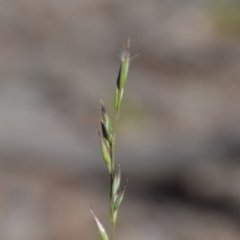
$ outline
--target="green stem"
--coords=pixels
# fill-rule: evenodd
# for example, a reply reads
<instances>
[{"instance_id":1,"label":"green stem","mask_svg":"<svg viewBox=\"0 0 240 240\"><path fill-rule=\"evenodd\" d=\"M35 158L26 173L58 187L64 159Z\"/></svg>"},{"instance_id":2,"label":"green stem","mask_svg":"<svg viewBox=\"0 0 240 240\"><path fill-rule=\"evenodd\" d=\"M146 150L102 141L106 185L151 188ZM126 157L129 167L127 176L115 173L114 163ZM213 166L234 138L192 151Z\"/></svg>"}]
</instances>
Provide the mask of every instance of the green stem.
<instances>
[{"instance_id":1,"label":"green stem","mask_svg":"<svg viewBox=\"0 0 240 240\"><path fill-rule=\"evenodd\" d=\"M113 185L115 170L115 151L116 137L116 133L118 118L118 116L116 116L115 119L113 133L113 140L111 145L110 148L111 166L112 170L110 176L110 215L111 233L111 240L114 240L115 236L115 231L116 219L114 219L113 201L113 195L112 191L113 189Z\"/></svg>"},{"instance_id":2,"label":"green stem","mask_svg":"<svg viewBox=\"0 0 240 240\"><path fill-rule=\"evenodd\" d=\"M115 175L111 174L110 179L110 217L111 233L111 240L114 240L114 233L115 227L114 218L113 203L112 205L113 201L112 194L113 178L114 176Z\"/></svg>"}]
</instances>

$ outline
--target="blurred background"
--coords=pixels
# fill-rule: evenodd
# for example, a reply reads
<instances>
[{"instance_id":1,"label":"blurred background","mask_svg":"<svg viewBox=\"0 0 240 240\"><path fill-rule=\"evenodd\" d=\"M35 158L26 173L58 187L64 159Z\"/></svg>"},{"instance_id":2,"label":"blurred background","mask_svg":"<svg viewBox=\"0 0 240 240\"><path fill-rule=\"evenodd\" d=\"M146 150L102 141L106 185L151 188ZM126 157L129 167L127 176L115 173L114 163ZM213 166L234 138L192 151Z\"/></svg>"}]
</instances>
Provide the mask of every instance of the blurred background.
<instances>
[{"instance_id":1,"label":"blurred background","mask_svg":"<svg viewBox=\"0 0 240 240\"><path fill-rule=\"evenodd\" d=\"M131 53L140 55L132 61L123 101L117 136L116 161L122 165L123 178L129 177L129 184L120 212L116 235L118 240L240 240L240 39L240 2L232 0L111 0L0 0L0 240L61 240L98 239L96 227L89 210L91 204L98 216L108 230L108 175L101 156L96 126L100 118L100 98L104 100L109 113L113 115L113 98L120 61L118 55L124 40L130 36L132 44Z\"/></svg>"}]
</instances>

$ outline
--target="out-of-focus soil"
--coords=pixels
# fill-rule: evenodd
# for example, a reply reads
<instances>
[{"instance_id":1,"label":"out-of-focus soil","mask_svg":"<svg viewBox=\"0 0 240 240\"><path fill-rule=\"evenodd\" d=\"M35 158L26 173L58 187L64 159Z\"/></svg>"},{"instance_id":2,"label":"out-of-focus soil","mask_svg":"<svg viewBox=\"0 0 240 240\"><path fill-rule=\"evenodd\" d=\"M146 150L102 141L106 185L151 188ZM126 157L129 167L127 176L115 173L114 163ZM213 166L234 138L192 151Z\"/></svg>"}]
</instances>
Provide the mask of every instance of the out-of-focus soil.
<instances>
[{"instance_id":1,"label":"out-of-focus soil","mask_svg":"<svg viewBox=\"0 0 240 240\"><path fill-rule=\"evenodd\" d=\"M89 212L90 204L108 229L107 189L108 185L107 172L101 159L96 127L99 120L99 99L103 99L111 116L113 116L112 101L119 65L118 52L123 41L130 35L132 42L132 54L140 54L131 63L129 76L125 90L118 131L116 158L123 168L124 177L131 178L119 218L117 234L119 239L208 240L231 240L240 239L239 185L240 129L240 49L239 20L240 6L235 2L174 0L154 1L58 0L24 0L10 1L0 0L0 172L0 238L8 240L32 240L97 239L96 228Z\"/></svg>"}]
</instances>

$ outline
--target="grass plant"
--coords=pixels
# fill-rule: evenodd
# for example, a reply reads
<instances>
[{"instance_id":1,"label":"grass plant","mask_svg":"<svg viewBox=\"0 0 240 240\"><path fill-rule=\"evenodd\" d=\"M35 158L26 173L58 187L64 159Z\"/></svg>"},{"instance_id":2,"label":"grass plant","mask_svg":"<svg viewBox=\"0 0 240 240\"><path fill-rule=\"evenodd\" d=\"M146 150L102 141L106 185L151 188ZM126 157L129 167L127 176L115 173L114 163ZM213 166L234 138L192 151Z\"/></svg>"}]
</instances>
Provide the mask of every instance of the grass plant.
<instances>
[{"instance_id":1,"label":"grass plant","mask_svg":"<svg viewBox=\"0 0 240 240\"><path fill-rule=\"evenodd\" d=\"M117 79L114 99L114 103L115 117L113 123L113 125L102 100L101 101L101 132L98 127L98 132L100 144L102 155L104 162L107 167L110 181L109 201L110 223L110 239L104 227L95 214L91 208L91 212L96 223L98 229L99 235L101 240L115 240L115 230L119 208L124 196L128 180L126 180L122 188L120 187L121 183L121 169L119 164L116 169L115 162L115 156L116 134L116 130L119 117L120 113L120 109L124 91L125 84L127 79L129 66L131 60L130 55L130 38L124 44L123 48L120 55L121 64L120 65Z\"/></svg>"}]
</instances>

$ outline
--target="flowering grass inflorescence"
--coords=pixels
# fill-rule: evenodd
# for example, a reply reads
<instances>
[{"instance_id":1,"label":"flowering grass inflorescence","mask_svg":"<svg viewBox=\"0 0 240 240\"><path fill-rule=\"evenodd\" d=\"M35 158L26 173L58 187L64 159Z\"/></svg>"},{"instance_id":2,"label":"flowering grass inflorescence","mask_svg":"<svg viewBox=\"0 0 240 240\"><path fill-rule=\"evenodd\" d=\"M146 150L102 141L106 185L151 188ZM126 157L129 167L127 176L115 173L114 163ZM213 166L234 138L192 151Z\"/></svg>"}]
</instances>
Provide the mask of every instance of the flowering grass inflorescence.
<instances>
[{"instance_id":1,"label":"flowering grass inflorescence","mask_svg":"<svg viewBox=\"0 0 240 240\"><path fill-rule=\"evenodd\" d=\"M100 141L100 145L103 159L107 167L109 173L110 179L110 225L111 231L110 240L114 240L115 234L115 229L118 213L119 208L124 196L125 191L128 179L125 183L122 188L120 188L121 182L121 171L120 164L115 171L115 154L116 132L116 128L119 116L121 103L123 96L125 84L127 79L129 66L130 62L130 39L128 39L124 45L120 56L121 62L117 79L114 100L115 117L113 125L104 105L103 101L101 101L101 133L98 128L98 133ZM99 220L91 208L91 212L95 220L98 229L99 235L101 240L108 240L108 236L103 226Z\"/></svg>"}]
</instances>

